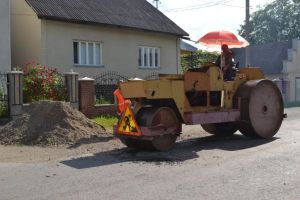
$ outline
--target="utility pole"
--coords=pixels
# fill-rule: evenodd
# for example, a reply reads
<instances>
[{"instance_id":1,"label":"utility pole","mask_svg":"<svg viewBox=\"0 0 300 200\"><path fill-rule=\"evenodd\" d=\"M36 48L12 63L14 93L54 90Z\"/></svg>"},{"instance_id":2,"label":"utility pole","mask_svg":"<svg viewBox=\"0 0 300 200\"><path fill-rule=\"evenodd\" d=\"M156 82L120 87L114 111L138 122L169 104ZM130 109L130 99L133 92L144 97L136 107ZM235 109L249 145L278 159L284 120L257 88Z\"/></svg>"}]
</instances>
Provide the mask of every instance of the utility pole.
<instances>
[{"instance_id":1,"label":"utility pole","mask_svg":"<svg viewBox=\"0 0 300 200\"><path fill-rule=\"evenodd\" d=\"M246 0L246 13L245 28L246 40L249 41L250 37L249 38L250 32L250 22L249 24L250 20L250 0ZM250 66L250 51L249 47L246 47L245 50L245 64L247 66L245 67Z\"/></svg>"},{"instance_id":2,"label":"utility pole","mask_svg":"<svg viewBox=\"0 0 300 200\"><path fill-rule=\"evenodd\" d=\"M154 3L155 1L156 7L158 10L158 6L160 2L160 0L153 0Z\"/></svg>"}]
</instances>

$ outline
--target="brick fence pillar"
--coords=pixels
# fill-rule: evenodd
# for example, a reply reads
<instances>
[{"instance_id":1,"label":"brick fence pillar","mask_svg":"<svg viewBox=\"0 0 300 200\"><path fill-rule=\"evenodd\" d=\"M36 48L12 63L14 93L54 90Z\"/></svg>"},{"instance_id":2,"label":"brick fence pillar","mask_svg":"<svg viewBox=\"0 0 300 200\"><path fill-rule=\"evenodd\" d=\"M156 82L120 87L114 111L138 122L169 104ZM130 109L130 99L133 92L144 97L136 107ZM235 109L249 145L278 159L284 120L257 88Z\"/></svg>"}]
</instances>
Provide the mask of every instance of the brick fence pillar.
<instances>
[{"instance_id":1,"label":"brick fence pillar","mask_svg":"<svg viewBox=\"0 0 300 200\"><path fill-rule=\"evenodd\" d=\"M19 71L12 71L8 73L8 81L9 85L8 89L9 105L10 116L13 117L17 116L22 114L23 100L23 72Z\"/></svg>"},{"instance_id":2,"label":"brick fence pillar","mask_svg":"<svg viewBox=\"0 0 300 200\"><path fill-rule=\"evenodd\" d=\"M84 77L86 78L79 79L79 110L88 117L92 117L93 116L95 101L95 80L90 78Z\"/></svg>"}]
</instances>

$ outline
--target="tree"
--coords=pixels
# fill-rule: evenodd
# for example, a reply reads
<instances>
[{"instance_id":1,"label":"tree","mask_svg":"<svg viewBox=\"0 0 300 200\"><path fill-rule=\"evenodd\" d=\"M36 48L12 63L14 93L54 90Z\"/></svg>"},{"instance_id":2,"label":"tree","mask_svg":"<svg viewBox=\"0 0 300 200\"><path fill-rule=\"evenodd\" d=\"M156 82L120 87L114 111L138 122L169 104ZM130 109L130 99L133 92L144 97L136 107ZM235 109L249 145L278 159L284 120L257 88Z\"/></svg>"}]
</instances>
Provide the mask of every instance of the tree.
<instances>
[{"instance_id":1,"label":"tree","mask_svg":"<svg viewBox=\"0 0 300 200\"><path fill-rule=\"evenodd\" d=\"M300 38L300 0L275 0L274 2L267 4L254 13L250 15L250 29L249 42L252 44L259 44L278 41L284 41L295 38ZM239 30L239 34L245 37L245 24L243 24Z\"/></svg>"}]
</instances>

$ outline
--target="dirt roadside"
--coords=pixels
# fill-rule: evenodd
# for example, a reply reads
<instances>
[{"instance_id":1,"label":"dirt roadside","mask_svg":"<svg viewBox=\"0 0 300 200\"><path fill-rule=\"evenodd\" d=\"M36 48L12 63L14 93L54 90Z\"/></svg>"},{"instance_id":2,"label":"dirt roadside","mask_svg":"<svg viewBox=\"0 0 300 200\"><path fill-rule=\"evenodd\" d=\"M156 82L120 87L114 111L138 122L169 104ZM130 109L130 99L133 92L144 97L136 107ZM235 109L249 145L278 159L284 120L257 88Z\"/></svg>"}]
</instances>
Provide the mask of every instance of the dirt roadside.
<instances>
[{"instance_id":1,"label":"dirt roadside","mask_svg":"<svg viewBox=\"0 0 300 200\"><path fill-rule=\"evenodd\" d=\"M113 135L109 132L110 136L105 138L100 138L93 140L72 145L61 145L49 147L22 146L8 146L0 145L0 163L10 162L13 163L26 163L45 162L53 160L59 160L72 157L80 157L113 150L118 149L126 148L118 139L113 137ZM209 136L201 127L200 125L188 126L183 125L183 133L177 140L177 142L184 140ZM288 118L283 121L295 120L299 118L300 108L290 108L284 110L288 114Z\"/></svg>"},{"instance_id":2,"label":"dirt roadside","mask_svg":"<svg viewBox=\"0 0 300 200\"><path fill-rule=\"evenodd\" d=\"M108 133L112 136L102 139L96 138L85 143L80 143L72 145L61 145L48 147L30 146L8 146L0 145L0 163L5 163L9 162L18 163L28 163L45 162L53 160L58 160L67 158L72 157L80 157L86 155L90 155L102 152L118 149L126 148L118 139L113 137L112 133ZM202 136L207 136L208 134L203 131L199 125L193 126L183 126L183 134L176 140L179 141L195 138Z\"/></svg>"},{"instance_id":3,"label":"dirt roadside","mask_svg":"<svg viewBox=\"0 0 300 200\"><path fill-rule=\"evenodd\" d=\"M0 144L5 145L38 145L47 146L80 143L89 139L100 138L106 139L107 135L105 129L86 117L83 113L72 107L70 103L57 101L41 101L32 103L24 109L22 115L16 117L3 126L0 127Z\"/></svg>"},{"instance_id":4,"label":"dirt roadside","mask_svg":"<svg viewBox=\"0 0 300 200\"><path fill-rule=\"evenodd\" d=\"M116 139L110 138L110 141L98 141L92 144L79 144L72 146L66 145L62 145L49 147L27 146L8 146L0 145L0 162L26 163L45 162L53 160L58 160L64 158L72 157L76 157L87 154L91 154L104 151L112 150L116 148L122 148L122 144Z\"/></svg>"}]
</instances>

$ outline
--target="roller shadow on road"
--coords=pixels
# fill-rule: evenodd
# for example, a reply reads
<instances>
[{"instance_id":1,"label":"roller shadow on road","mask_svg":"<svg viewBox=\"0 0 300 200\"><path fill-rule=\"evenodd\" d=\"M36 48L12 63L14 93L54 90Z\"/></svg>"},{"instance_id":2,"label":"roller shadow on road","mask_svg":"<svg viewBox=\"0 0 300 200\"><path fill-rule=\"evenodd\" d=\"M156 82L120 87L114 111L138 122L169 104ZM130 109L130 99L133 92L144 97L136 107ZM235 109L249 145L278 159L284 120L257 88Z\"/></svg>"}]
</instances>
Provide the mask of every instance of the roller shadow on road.
<instances>
[{"instance_id":1,"label":"roller shadow on road","mask_svg":"<svg viewBox=\"0 0 300 200\"><path fill-rule=\"evenodd\" d=\"M68 149L74 149L79 147L84 144L100 143L107 142L115 138L112 136L101 137L95 136L96 137L88 138L83 138L81 139L76 143L69 146Z\"/></svg>"},{"instance_id":2,"label":"roller shadow on road","mask_svg":"<svg viewBox=\"0 0 300 200\"><path fill-rule=\"evenodd\" d=\"M190 139L178 141L175 146L171 151L167 152L159 152L141 151L125 147L120 149L97 153L91 156L83 157L67 160L61 161L61 163L76 169L82 169L96 167L121 163L128 162L143 162L152 163L157 165L166 164L170 164L170 165L178 163L197 158L201 155L201 150L209 150L218 149L226 151L237 151L241 150L255 147L269 143L274 141L279 138L263 139L249 139L243 136L239 135L234 135L234 136L225 138L221 138L214 136L209 136Z\"/></svg>"}]
</instances>

